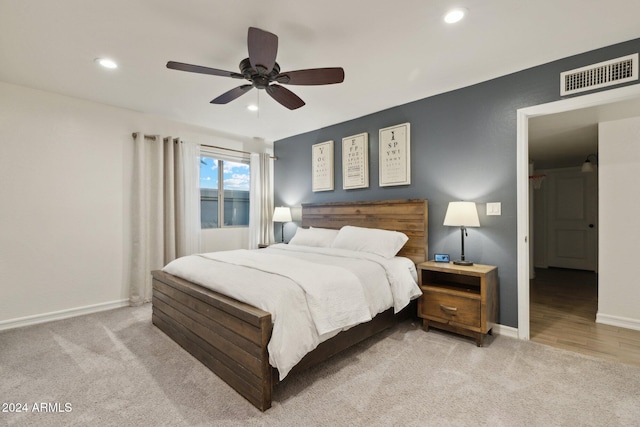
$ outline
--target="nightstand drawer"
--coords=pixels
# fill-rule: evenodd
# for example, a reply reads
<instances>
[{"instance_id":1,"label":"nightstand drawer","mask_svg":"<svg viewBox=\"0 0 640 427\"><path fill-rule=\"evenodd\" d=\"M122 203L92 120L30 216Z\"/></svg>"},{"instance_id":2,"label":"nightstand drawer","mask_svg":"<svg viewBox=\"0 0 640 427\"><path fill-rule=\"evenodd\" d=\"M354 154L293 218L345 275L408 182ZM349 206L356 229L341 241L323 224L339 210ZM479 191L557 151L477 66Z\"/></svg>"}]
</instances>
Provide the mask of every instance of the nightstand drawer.
<instances>
[{"instance_id":1,"label":"nightstand drawer","mask_svg":"<svg viewBox=\"0 0 640 427\"><path fill-rule=\"evenodd\" d=\"M481 303L479 299L468 298L425 290L419 302L419 316L445 323L453 322L458 324L481 328Z\"/></svg>"}]
</instances>

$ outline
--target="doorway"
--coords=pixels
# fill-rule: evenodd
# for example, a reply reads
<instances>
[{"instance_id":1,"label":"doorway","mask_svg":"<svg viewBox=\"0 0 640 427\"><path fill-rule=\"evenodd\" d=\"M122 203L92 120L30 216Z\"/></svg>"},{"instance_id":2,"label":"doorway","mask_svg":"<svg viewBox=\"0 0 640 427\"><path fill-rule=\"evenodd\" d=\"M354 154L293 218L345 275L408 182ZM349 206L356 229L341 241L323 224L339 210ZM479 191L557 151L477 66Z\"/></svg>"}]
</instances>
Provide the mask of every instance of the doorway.
<instances>
[{"instance_id":1,"label":"doorway","mask_svg":"<svg viewBox=\"0 0 640 427\"><path fill-rule=\"evenodd\" d=\"M582 110L594 115L596 122L628 117L639 114L635 113L630 116L626 116L612 107L619 103L640 99L640 85L633 85L624 87L526 108L517 111L517 224L518 300L518 338L528 340L530 337L530 291L529 287L531 256L530 240L529 165L529 120L538 117L565 112Z\"/></svg>"}]
</instances>

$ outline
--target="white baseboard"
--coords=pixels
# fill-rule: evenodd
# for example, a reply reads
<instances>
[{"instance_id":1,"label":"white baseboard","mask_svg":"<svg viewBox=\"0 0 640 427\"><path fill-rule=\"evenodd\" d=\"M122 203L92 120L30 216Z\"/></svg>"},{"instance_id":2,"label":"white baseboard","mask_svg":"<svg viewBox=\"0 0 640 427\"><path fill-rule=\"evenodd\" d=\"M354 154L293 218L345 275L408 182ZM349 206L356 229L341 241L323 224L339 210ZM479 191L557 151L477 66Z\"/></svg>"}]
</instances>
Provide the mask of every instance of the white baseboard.
<instances>
[{"instance_id":1,"label":"white baseboard","mask_svg":"<svg viewBox=\"0 0 640 427\"><path fill-rule=\"evenodd\" d=\"M597 313L596 318L596 323L600 323L613 326L640 331L640 319L636 319L617 316Z\"/></svg>"},{"instance_id":2,"label":"white baseboard","mask_svg":"<svg viewBox=\"0 0 640 427\"><path fill-rule=\"evenodd\" d=\"M495 334L502 335L508 337L517 339L519 338L518 334L518 330L519 329L503 325L498 324L494 325L492 329Z\"/></svg>"},{"instance_id":3,"label":"white baseboard","mask_svg":"<svg viewBox=\"0 0 640 427\"><path fill-rule=\"evenodd\" d=\"M129 299L124 299L115 301L74 308L53 312L0 321L0 331L5 330L63 319L103 311L124 307L129 305Z\"/></svg>"}]
</instances>

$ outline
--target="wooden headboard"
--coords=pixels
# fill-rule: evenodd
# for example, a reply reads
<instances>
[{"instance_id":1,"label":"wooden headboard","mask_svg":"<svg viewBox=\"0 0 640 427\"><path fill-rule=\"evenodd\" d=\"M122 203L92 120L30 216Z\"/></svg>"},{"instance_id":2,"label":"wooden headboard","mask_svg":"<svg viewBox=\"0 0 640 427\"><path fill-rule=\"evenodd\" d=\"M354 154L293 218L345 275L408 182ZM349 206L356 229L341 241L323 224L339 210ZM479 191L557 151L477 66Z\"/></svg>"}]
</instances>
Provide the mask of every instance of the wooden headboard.
<instances>
[{"instance_id":1,"label":"wooden headboard","mask_svg":"<svg viewBox=\"0 0 640 427\"><path fill-rule=\"evenodd\" d=\"M428 203L426 199L405 199L401 200L367 201L357 202L341 202L302 204L302 227L318 227L334 229L338 229L346 225L370 228L375 228L403 232L410 238L397 255L412 259L416 264L427 260L428 254Z\"/></svg>"}]
</instances>

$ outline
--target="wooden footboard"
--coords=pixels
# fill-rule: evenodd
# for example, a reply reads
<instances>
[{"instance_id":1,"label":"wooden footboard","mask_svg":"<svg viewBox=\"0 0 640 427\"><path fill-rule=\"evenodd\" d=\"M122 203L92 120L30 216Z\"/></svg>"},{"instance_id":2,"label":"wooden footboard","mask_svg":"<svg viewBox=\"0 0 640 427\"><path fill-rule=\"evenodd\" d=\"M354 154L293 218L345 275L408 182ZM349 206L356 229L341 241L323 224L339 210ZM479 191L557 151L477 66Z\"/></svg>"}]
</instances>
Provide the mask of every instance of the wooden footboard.
<instances>
[{"instance_id":1,"label":"wooden footboard","mask_svg":"<svg viewBox=\"0 0 640 427\"><path fill-rule=\"evenodd\" d=\"M259 409L263 411L270 407L273 384L273 378L267 348L272 329L271 315L259 309L160 271L153 271L153 323Z\"/></svg>"},{"instance_id":2,"label":"wooden footboard","mask_svg":"<svg viewBox=\"0 0 640 427\"><path fill-rule=\"evenodd\" d=\"M162 271L153 271L153 323L171 338L210 369L262 412L271 407L273 387L278 383L278 371L270 366L267 347L272 331L271 314ZM289 376L314 366L347 348L392 326L410 313L415 313L415 304L412 304L396 316L391 309L379 314L371 321L353 327L320 344L316 349L309 353L290 371Z\"/></svg>"}]
</instances>

